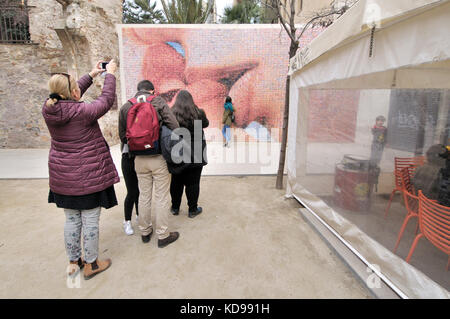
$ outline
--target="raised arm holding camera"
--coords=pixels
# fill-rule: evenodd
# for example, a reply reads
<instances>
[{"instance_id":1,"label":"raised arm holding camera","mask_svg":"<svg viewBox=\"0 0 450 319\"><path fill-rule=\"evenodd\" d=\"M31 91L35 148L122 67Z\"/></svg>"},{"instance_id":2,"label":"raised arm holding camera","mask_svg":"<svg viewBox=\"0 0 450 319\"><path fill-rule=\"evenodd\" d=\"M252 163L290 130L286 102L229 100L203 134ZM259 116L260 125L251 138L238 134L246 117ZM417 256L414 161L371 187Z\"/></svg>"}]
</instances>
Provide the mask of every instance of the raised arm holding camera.
<instances>
[{"instance_id":1,"label":"raised arm holding camera","mask_svg":"<svg viewBox=\"0 0 450 319\"><path fill-rule=\"evenodd\" d=\"M92 70L77 81L71 76L65 73L53 74L48 83L50 95L42 107L42 113L51 136L51 145L48 164L49 168L49 183L50 188L48 202L53 203L64 210L66 217L64 232L65 245L71 269L68 274L74 275L80 269L84 267L84 278L89 279L108 268L112 264L110 259L98 260L99 234L99 220L101 207L108 209L118 204L113 184L119 183L119 177L113 162L108 145L102 134L97 120L109 111L113 105L116 97L116 82L115 73L118 65L112 59L106 66L106 72L102 94L90 104L79 100L93 82L93 78L105 71L99 61ZM83 229L83 234L84 258L81 257L81 233Z\"/></svg>"}]
</instances>

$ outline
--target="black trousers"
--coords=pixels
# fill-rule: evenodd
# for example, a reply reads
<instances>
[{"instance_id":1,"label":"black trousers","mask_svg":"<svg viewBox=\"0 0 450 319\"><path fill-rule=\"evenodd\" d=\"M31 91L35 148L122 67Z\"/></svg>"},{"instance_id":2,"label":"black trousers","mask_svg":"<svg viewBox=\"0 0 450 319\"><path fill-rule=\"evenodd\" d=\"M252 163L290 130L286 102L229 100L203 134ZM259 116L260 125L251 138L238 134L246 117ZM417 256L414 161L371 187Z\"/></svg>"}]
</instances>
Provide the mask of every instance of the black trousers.
<instances>
[{"instance_id":1,"label":"black trousers","mask_svg":"<svg viewBox=\"0 0 450 319\"><path fill-rule=\"evenodd\" d=\"M200 180L201 174L203 167L186 168L182 173L178 174L172 174L172 178L170 187L170 191L172 199L172 208L179 209L181 202L184 188L185 186L185 190L189 208L189 211L193 212L197 210L198 201L200 189Z\"/></svg>"},{"instance_id":2,"label":"black trousers","mask_svg":"<svg viewBox=\"0 0 450 319\"><path fill-rule=\"evenodd\" d=\"M131 220L133 206L137 207L136 208L136 215L138 215L138 208L139 192L138 181L137 176L135 170L134 157L130 158L128 153L122 154L121 167L127 190L127 194L124 203L124 213L126 222Z\"/></svg>"}]
</instances>

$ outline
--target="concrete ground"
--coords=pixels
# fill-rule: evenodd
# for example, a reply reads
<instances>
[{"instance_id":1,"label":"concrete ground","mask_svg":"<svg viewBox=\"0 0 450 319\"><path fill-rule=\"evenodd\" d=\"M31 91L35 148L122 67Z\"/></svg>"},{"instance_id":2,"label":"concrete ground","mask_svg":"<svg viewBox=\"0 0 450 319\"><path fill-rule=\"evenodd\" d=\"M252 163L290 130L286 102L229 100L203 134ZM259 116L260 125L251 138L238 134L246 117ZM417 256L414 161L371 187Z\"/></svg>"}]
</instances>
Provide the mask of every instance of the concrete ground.
<instances>
[{"instance_id":1,"label":"concrete ground","mask_svg":"<svg viewBox=\"0 0 450 319\"><path fill-rule=\"evenodd\" d=\"M207 156L209 164L203 170L203 175L264 175L277 173L280 148L280 143L254 143L232 142L229 148L224 148L222 143L214 142L208 142L207 147ZM0 179L37 179L48 178L48 159L49 149L0 149ZM111 154L119 175L122 176L121 165L121 158L120 145L118 144L110 147Z\"/></svg>"},{"instance_id":2,"label":"concrete ground","mask_svg":"<svg viewBox=\"0 0 450 319\"><path fill-rule=\"evenodd\" d=\"M120 205L108 210L103 210L100 225L100 256L112 258L113 263L110 269L88 281L81 279L81 288L67 288L65 271L67 263L63 240L64 211L47 203L48 180L0 180L0 294L0 298L258 298L371 298L371 294L302 218L298 211L300 206L296 201L283 198L284 191L274 189L275 177L211 177L202 177L200 203L205 212L193 219L188 219L185 204L179 216L170 216L171 231L180 231L180 240L162 249L158 248L154 236L148 244L143 244L138 234L127 236L122 232L123 204L125 193L124 181L115 186Z\"/></svg>"}]
</instances>

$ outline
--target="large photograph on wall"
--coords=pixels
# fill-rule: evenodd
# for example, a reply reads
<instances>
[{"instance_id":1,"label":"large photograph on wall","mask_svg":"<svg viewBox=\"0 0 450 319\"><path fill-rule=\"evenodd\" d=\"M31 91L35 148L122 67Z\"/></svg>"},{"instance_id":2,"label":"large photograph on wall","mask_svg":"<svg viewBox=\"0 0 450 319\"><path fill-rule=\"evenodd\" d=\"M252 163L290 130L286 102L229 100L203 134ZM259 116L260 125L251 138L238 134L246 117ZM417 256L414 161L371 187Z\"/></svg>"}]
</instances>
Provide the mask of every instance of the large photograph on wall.
<instances>
[{"instance_id":1,"label":"large photograph on wall","mask_svg":"<svg viewBox=\"0 0 450 319\"><path fill-rule=\"evenodd\" d=\"M286 33L277 25L225 26L207 25L197 26L181 25L169 26L141 25L137 26L123 25L119 27L121 47L122 102L135 95L138 82L146 78L153 83L158 94L164 97L170 106L174 103L177 93L184 88L193 95L195 103L205 111L210 121L210 128L221 128L222 124L223 105L227 96L231 97L236 111L235 115L236 119L235 126L237 136L249 139L279 142L280 133L270 134L279 131L282 125L282 112L285 101L285 84L288 67L288 53L290 41ZM302 47L319 33L319 29L315 29L303 38Z\"/></svg>"}]
</instances>

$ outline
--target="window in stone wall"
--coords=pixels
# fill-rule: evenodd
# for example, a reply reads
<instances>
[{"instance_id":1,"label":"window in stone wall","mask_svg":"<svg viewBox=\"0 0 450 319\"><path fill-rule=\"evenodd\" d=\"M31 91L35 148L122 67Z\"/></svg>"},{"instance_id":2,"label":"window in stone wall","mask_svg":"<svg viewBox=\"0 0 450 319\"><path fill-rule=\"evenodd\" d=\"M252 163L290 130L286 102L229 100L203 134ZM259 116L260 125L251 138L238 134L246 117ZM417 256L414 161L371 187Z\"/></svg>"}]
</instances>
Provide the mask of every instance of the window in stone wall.
<instances>
[{"instance_id":1,"label":"window in stone wall","mask_svg":"<svg viewBox=\"0 0 450 319\"><path fill-rule=\"evenodd\" d=\"M0 43L17 43L21 44L26 43L31 43L30 38L29 27L28 8L26 0L0 0Z\"/></svg>"}]
</instances>

